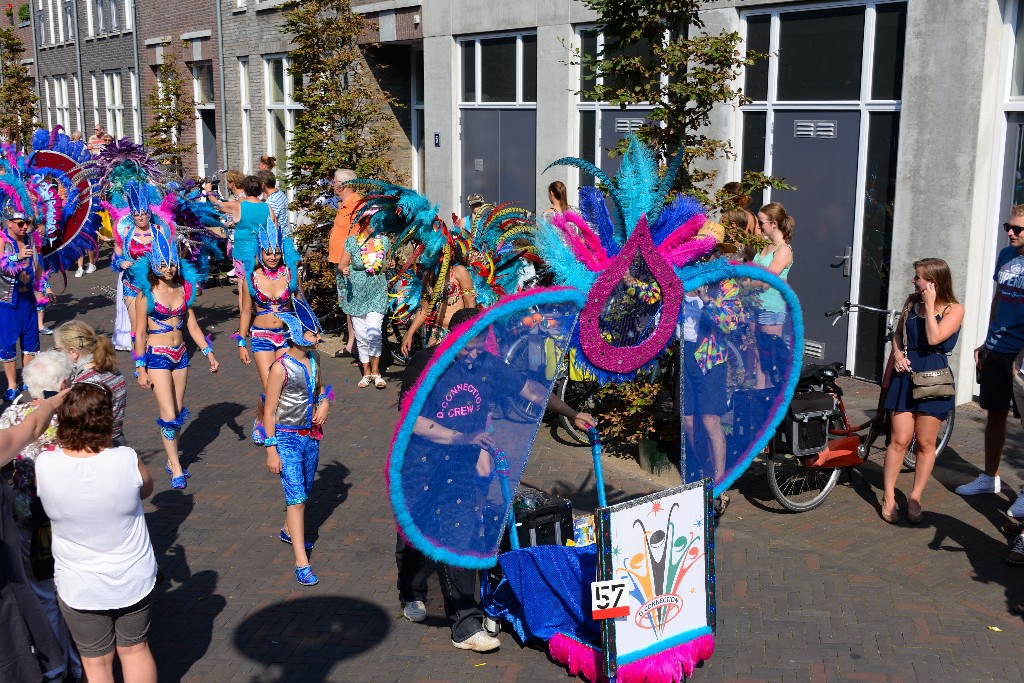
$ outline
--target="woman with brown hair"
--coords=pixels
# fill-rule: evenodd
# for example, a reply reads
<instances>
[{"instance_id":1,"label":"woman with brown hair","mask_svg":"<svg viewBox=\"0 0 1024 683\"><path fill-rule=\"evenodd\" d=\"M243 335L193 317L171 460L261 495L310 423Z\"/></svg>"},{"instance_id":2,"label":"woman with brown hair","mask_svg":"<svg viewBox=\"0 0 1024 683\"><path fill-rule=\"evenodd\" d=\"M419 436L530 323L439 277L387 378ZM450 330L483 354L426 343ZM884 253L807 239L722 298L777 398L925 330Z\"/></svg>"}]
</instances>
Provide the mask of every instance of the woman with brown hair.
<instances>
[{"instance_id":1,"label":"woman with brown hair","mask_svg":"<svg viewBox=\"0 0 1024 683\"><path fill-rule=\"evenodd\" d=\"M551 203L551 207L544 211L544 215L549 218L555 214L562 214L572 209L567 200L567 187L560 181L554 181L548 185L548 196Z\"/></svg>"},{"instance_id":2,"label":"woman with brown hair","mask_svg":"<svg viewBox=\"0 0 1024 683\"><path fill-rule=\"evenodd\" d=\"M884 461L884 494L881 506L881 515L884 521L893 524L898 523L898 510L895 498L895 486L907 448L916 433L917 459L912 492L907 496L907 519L912 525L922 522L921 497L934 465L937 433L942 421L955 405L955 396L914 399L912 373L942 370L949 367L947 357L956 345L964 312L953 291L951 275L947 262L937 258L927 258L914 262L915 275L912 280L915 290L907 300L893 338L892 351L893 373L883 407L891 412L891 437Z\"/></svg>"},{"instance_id":3,"label":"woman with brown hair","mask_svg":"<svg viewBox=\"0 0 1024 683\"><path fill-rule=\"evenodd\" d=\"M273 171L276 165L276 157L268 155L262 155L259 160L259 166L258 171Z\"/></svg>"},{"instance_id":4,"label":"woman with brown hair","mask_svg":"<svg viewBox=\"0 0 1024 683\"><path fill-rule=\"evenodd\" d=\"M790 245L795 221L786 211L782 203L774 202L761 207L757 215L757 223L762 234L769 242L754 258L753 262L785 281L794 262L793 251ZM758 344L760 356L760 368L758 374L758 388L766 388L769 377L777 379L776 349L782 334L788 308L780 292L765 285L760 294L761 307L758 316Z\"/></svg>"},{"instance_id":5,"label":"woman with brown hair","mask_svg":"<svg viewBox=\"0 0 1024 683\"><path fill-rule=\"evenodd\" d=\"M88 681L114 682L113 665L116 651L126 683L156 683L157 670L147 641L157 568L141 502L153 492L153 478L132 448L112 446L113 409L111 392L100 383L83 382L74 384L57 411L57 448L39 458L36 464L37 493L51 522L56 591L60 609L80 653Z\"/></svg>"}]
</instances>

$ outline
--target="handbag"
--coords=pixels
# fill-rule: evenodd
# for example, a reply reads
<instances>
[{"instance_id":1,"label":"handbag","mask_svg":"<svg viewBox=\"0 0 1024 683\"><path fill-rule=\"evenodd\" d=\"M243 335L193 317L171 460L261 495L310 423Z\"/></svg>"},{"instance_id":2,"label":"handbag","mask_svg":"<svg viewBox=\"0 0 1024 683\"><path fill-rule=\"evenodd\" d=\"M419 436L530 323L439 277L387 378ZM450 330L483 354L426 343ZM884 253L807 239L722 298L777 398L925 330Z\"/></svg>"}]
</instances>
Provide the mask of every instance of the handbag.
<instances>
[{"instance_id":1,"label":"handbag","mask_svg":"<svg viewBox=\"0 0 1024 683\"><path fill-rule=\"evenodd\" d=\"M911 372L911 395L914 400L922 400L955 396L954 376L948 365L944 368L929 371ZM903 320L903 350L905 354L908 346L906 329L909 307L904 309Z\"/></svg>"},{"instance_id":2,"label":"handbag","mask_svg":"<svg viewBox=\"0 0 1024 683\"><path fill-rule=\"evenodd\" d=\"M55 568L55 562L51 551L52 535L51 523L39 498L33 498L30 504L31 522L31 539L29 556L31 569L35 580L40 581L54 578Z\"/></svg>"}]
</instances>

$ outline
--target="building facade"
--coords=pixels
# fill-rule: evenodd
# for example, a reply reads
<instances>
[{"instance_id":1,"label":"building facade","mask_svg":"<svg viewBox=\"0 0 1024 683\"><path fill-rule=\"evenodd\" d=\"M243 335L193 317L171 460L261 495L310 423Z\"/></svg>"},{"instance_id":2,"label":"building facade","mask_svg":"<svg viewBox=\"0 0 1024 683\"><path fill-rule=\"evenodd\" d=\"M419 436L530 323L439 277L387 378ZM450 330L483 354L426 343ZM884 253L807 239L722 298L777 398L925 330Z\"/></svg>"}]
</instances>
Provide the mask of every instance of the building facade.
<instances>
[{"instance_id":1,"label":"building facade","mask_svg":"<svg viewBox=\"0 0 1024 683\"><path fill-rule=\"evenodd\" d=\"M961 401L976 393L970 350L985 337L995 255L1006 242L999 226L1012 205L1024 199L1024 0L978 0L938 3L933 0L707 0L700 16L707 31L737 31L747 47L771 56L745 72L739 82L750 103L716 110L710 133L732 142L736 155L713 165L720 183L739 178L743 171L764 171L786 179L797 190L764 192L755 202L782 201L795 217L793 286L803 303L808 357L844 361L856 376L878 379L883 362L884 320L864 314L832 326L823 314L847 300L899 309L909 292L913 260L928 256L944 257L953 269L956 292L967 308L960 348L953 358ZM471 192L541 210L547 207L547 184L561 179L571 190L592 180L569 168L545 169L552 160L568 155L586 157L613 174L618 162L606 153L645 119L644 107L623 110L590 97L573 53L595 54L604 46L596 15L575 0L355 0L353 6L371 20L369 64L378 82L403 105L391 112L396 132L394 159L411 184L447 210L461 213ZM44 123L88 131L93 121L138 140L145 113L141 97L164 50L180 41L200 106L192 135L198 146L191 171L204 176L221 167L253 171L260 155L269 153L285 165L298 106L279 0L189 0L169 18L150 0L63 0L31 0L32 55Z\"/></svg>"}]
</instances>

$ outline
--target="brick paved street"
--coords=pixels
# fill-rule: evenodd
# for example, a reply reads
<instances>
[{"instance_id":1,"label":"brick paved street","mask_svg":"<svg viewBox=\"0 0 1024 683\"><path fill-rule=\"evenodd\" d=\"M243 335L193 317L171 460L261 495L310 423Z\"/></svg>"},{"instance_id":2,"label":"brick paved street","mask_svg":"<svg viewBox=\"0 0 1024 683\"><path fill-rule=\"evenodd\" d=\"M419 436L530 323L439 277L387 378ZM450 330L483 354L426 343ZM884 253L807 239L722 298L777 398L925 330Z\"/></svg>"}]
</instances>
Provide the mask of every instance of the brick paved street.
<instances>
[{"instance_id":1,"label":"brick paved street","mask_svg":"<svg viewBox=\"0 0 1024 683\"><path fill-rule=\"evenodd\" d=\"M482 656L452 649L435 582L432 586L428 622L416 625L401 619L394 587L394 530L381 474L396 415L397 381L383 391L356 388L357 375L346 360L327 360L324 369L338 396L328 424L314 496L306 515L317 542L312 561L321 584L303 589L293 579L290 548L276 540L284 513L280 484L263 466L265 454L248 440L258 380L255 371L238 363L229 333L234 329L232 287L217 287L199 299L199 321L216 336L222 371L212 376L201 357L195 362L185 403L195 415L182 436L183 459L194 475L185 491L169 490L151 395L131 384L126 434L152 470L158 486L145 508L157 556L167 580L157 599L151 641L163 681L520 681L534 683L568 678L541 650L521 649L507 633L500 652ZM1021 618L1009 614L1008 605L1024 600L1024 570L1003 564L1007 544L997 529L1024 469L1024 440L1015 424L1005 463L1005 495L961 499L951 489L970 478L981 459L981 411L967 405L959 410L955 434L926 493L924 525L890 527L877 517L882 473L877 459L844 479L822 507L804 514L783 513L770 495L761 463L739 481L718 533L719 619L715 657L694 675L697 681L1018 681L1024 679ZM543 428L523 482L568 495L579 509L592 509L594 499L588 449L565 447ZM98 273L69 281L69 291L47 314L51 326L77 315L109 333L113 317L112 278L104 260ZM640 495L673 483L644 476L634 463L609 458L604 467L612 501ZM857 404L871 404L874 386L851 383ZM122 354L121 370L130 376L130 358ZM912 476L904 474L899 483L908 491Z\"/></svg>"}]
</instances>

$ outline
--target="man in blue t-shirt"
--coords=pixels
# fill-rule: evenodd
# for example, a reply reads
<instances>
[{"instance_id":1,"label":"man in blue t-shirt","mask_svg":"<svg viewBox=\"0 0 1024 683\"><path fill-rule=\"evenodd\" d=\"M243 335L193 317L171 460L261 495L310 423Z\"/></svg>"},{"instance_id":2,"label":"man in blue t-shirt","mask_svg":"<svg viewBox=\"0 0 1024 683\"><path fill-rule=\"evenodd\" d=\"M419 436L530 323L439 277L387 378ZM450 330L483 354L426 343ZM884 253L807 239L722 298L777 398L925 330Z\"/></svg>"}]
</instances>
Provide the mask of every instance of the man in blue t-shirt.
<instances>
[{"instance_id":1,"label":"man in blue t-shirt","mask_svg":"<svg viewBox=\"0 0 1024 683\"><path fill-rule=\"evenodd\" d=\"M958 494L965 496L1000 492L999 466L1007 432L1007 420L1013 399L1013 362L1024 347L1024 204L1012 207L1010 218L1002 227L1007 233L1010 245L999 252L994 277L996 286L991 306L989 327L985 343L974 352L980 376L980 406L988 412L984 438L985 460L984 471L973 481L955 488ZM1008 513L1015 517L1024 517L1024 496L1019 496Z\"/></svg>"}]
</instances>

